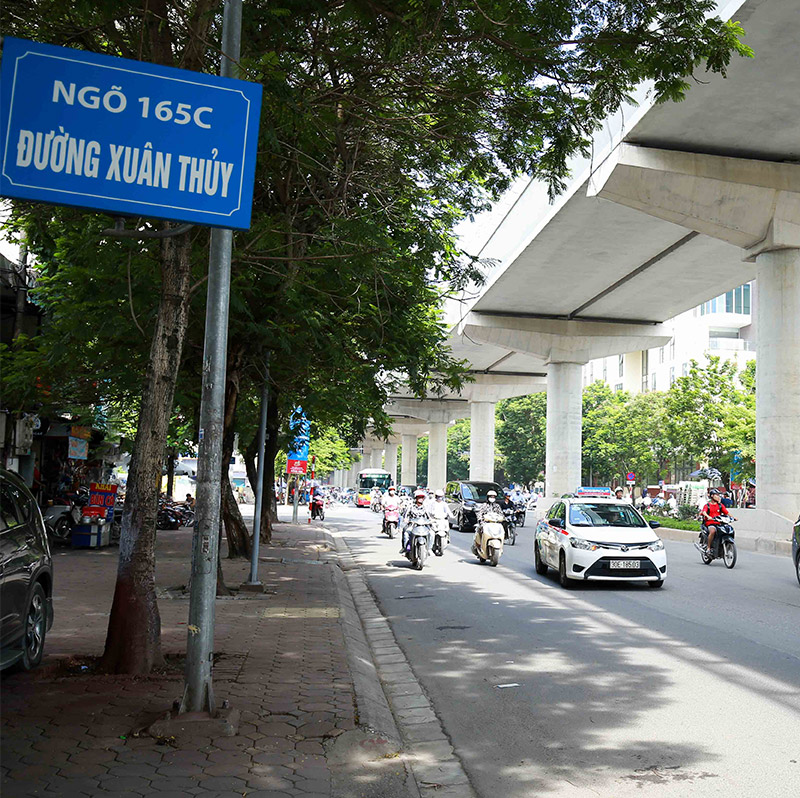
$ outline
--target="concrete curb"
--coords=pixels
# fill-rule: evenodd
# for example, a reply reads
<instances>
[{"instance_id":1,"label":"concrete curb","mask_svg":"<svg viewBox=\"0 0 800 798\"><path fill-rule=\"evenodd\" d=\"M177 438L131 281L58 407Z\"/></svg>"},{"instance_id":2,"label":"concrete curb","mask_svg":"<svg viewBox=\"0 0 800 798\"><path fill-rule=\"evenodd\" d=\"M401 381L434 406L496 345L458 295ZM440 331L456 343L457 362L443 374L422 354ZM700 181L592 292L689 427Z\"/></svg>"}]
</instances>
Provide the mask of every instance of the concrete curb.
<instances>
[{"instance_id":1,"label":"concrete curb","mask_svg":"<svg viewBox=\"0 0 800 798\"><path fill-rule=\"evenodd\" d=\"M477 798L460 760L455 753L439 719L406 658L367 584L366 578L342 536L335 529L325 528L340 558L342 576L349 590L343 593L343 606L352 606L357 614L362 637L368 644L367 652L357 648L354 676L360 675L355 687L360 711L359 682L371 681L369 685L362 684L368 711L378 711L377 722L386 723L383 704L392 717L392 727L399 728L404 744L404 759L410 767L422 798L433 796L440 798ZM352 630L355 639L359 639L358 630ZM352 655L348 636L348 656ZM374 695L379 690L383 701ZM349 618L345 623L347 629L350 622Z\"/></svg>"},{"instance_id":2,"label":"concrete curb","mask_svg":"<svg viewBox=\"0 0 800 798\"><path fill-rule=\"evenodd\" d=\"M741 550L781 556L790 556L792 548L791 540L777 540L773 538L761 537L750 537L737 532L735 539L737 547ZM698 538L698 532L678 529L662 526L656 532L663 539L694 543Z\"/></svg>"}]
</instances>

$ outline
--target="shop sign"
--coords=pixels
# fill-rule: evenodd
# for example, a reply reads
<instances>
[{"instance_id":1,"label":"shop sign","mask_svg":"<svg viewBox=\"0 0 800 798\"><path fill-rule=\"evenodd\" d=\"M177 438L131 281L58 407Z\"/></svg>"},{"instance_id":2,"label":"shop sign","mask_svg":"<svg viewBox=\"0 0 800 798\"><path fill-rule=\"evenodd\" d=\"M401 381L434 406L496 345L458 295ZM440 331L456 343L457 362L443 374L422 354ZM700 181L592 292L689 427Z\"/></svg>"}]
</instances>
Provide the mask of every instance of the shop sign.
<instances>
[{"instance_id":1,"label":"shop sign","mask_svg":"<svg viewBox=\"0 0 800 798\"><path fill-rule=\"evenodd\" d=\"M68 459L84 460L88 459L88 440L83 439L70 436L68 439Z\"/></svg>"},{"instance_id":2,"label":"shop sign","mask_svg":"<svg viewBox=\"0 0 800 798\"><path fill-rule=\"evenodd\" d=\"M75 438L79 438L85 440L89 440L91 437L91 432L90 428L83 426L77 426L73 425L70 429L70 436Z\"/></svg>"},{"instance_id":3,"label":"shop sign","mask_svg":"<svg viewBox=\"0 0 800 798\"><path fill-rule=\"evenodd\" d=\"M104 512L103 516L109 524L113 520L116 497L118 486L113 484L95 483L90 483L89 507L103 508Z\"/></svg>"}]
</instances>

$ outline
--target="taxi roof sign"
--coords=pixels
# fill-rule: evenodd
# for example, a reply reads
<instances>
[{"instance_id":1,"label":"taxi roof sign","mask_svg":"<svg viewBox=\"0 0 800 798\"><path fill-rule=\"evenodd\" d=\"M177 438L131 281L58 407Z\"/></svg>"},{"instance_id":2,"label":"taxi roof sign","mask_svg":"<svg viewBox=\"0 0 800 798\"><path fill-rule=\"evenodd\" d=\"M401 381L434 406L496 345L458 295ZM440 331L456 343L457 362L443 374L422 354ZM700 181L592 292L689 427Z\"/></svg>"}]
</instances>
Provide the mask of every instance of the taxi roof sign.
<instances>
[{"instance_id":1,"label":"taxi roof sign","mask_svg":"<svg viewBox=\"0 0 800 798\"><path fill-rule=\"evenodd\" d=\"M577 488L575 495L577 497L591 497L614 498L614 492L608 487L601 487L588 486Z\"/></svg>"}]
</instances>

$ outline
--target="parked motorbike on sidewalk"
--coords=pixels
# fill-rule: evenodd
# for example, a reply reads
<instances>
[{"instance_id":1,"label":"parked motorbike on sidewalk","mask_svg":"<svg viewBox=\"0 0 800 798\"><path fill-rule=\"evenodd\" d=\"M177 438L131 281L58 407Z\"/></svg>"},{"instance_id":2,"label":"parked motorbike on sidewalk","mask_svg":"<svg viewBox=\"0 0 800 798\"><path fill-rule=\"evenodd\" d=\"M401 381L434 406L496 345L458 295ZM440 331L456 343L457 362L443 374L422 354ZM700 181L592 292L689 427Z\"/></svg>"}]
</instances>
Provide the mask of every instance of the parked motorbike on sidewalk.
<instances>
[{"instance_id":1,"label":"parked motorbike on sidewalk","mask_svg":"<svg viewBox=\"0 0 800 798\"><path fill-rule=\"evenodd\" d=\"M384 515L382 532L387 535L390 539L394 539L400 520L399 508L386 508L384 511Z\"/></svg>"},{"instance_id":2,"label":"parked motorbike on sidewalk","mask_svg":"<svg viewBox=\"0 0 800 798\"><path fill-rule=\"evenodd\" d=\"M701 553L702 561L709 566L715 559L723 559L725 565L729 570L735 566L737 559L737 550L734 540L735 532L730 523L717 524L717 530L714 536L711 553L707 552L708 538L708 528L703 524L698 541L695 546Z\"/></svg>"},{"instance_id":3,"label":"parked motorbike on sidewalk","mask_svg":"<svg viewBox=\"0 0 800 798\"><path fill-rule=\"evenodd\" d=\"M496 566L502 553L505 535L504 518L502 511L498 508L485 513L482 520L477 524L471 552L476 555L481 563L489 561L492 566Z\"/></svg>"},{"instance_id":4,"label":"parked motorbike on sidewalk","mask_svg":"<svg viewBox=\"0 0 800 798\"><path fill-rule=\"evenodd\" d=\"M422 571L429 552L430 541L432 533L432 522L428 518L410 518L405 554L415 569Z\"/></svg>"},{"instance_id":5,"label":"parked motorbike on sidewalk","mask_svg":"<svg viewBox=\"0 0 800 798\"><path fill-rule=\"evenodd\" d=\"M64 495L55 500L53 504L45 508L42 513L48 536L55 542L66 542L70 540L72 531L75 526L81 523L82 509L88 504L89 498L87 488L80 488L77 493Z\"/></svg>"},{"instance_id":6,"label":"parked motorbike on sidewalk","mask_svg":"<svg viewBox=\"0 0 800 798\"><path fill-rule=\"evenodd\" d=\"M442 556L445 549L449 543L449 525L448 521L445 517L444 519L435 519L433 523L434 531L434 542L432 548L433 553L437 556Z\"/></svg>"}]
</instances>

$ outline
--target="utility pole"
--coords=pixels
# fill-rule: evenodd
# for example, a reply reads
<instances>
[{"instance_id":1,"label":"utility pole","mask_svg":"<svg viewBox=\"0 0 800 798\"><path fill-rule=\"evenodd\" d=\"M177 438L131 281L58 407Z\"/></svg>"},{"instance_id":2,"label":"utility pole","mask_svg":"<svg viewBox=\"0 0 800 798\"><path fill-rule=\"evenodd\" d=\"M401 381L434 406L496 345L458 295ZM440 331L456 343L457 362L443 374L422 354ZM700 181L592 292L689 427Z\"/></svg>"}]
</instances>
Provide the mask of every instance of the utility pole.
<instances>
[{"instance_id":1,"label":"utility pole","mask_svg":"<svg viewBox=\"0 0 800 798\"><path fill-rule=\"evenodd\" d=\"M233 232L229 229L212 229L210 242L207 303L202 378L197 481L197 524L194 531L192 553L192 574L188 628L185 685L180 712L206 711L213 714L215 707L212 677L218 547L220 525L222 458L229 299ZM225 0L222 37L221 77L235 78L240 57L242 0Z\"/></svg>"},{"instance_id":2,"label":"utility pole","mask_svg":"<svg viewBox=\"0 0 800 798\"><path fill-rule=\"evenodd\" d=\"M268 350L265 362L266 371L262 393L257 472L255 511L253 529L253 544L251 550L251 566L249 578L246 584L252 586L257 586L261 584L258 578L258 564L261 516L264 497L265 446L267 434L267 416L269 397L269 376L270 352Z\"/></svg>"}]
</instances>

